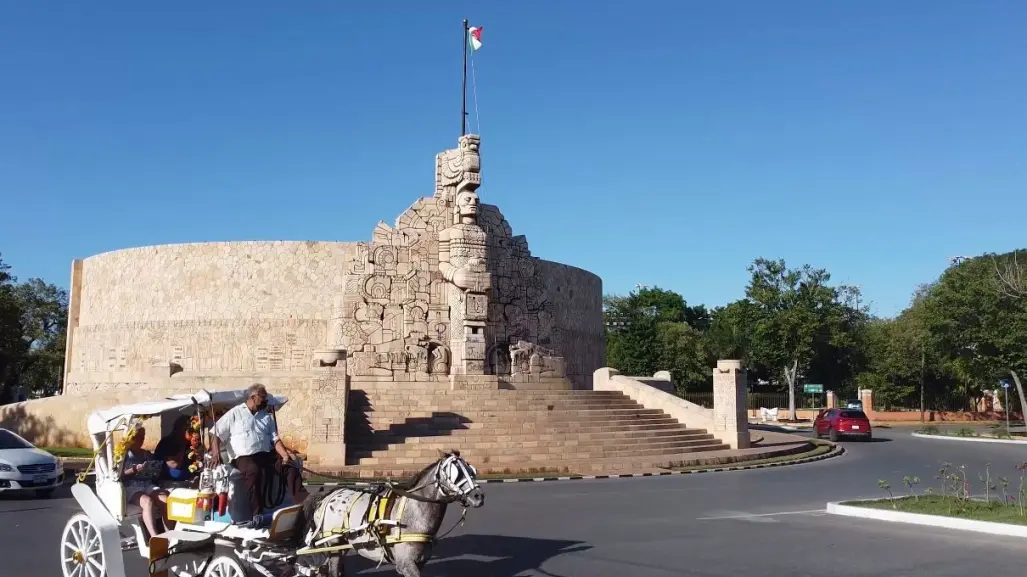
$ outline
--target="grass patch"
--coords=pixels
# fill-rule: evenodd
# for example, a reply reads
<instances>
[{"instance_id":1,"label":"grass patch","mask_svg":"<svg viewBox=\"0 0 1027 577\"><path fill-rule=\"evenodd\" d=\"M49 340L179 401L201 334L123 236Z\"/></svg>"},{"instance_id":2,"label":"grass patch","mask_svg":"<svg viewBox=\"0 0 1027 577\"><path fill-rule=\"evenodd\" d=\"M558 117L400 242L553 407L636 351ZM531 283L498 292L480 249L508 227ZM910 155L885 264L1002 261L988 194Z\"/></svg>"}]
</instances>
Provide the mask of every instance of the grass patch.
<instances>
[{"instance_id":1,"label":"grass patch","mask_svg":"<svg viewBox=\"0 0 1027 577\"><path fill-rule=\"evenodd\" d=\"M50 447L40 447L40 449L59 457L73 457L92 458L93 454L93 450L84 448L72 448Z\"/></svg>"},{"instance_id":2,"label":"grass patch","mask_svg":"<svg viewBox=\"0 0 1027 577\"><path fill-rule=\"evenodd\" d=\"M923 495L870 501L858 501L841 503L844 505L876 509L893 510L910 513L951 517L970 520L994 522L1021 525L1027 525L1027 516L1021 514L1017 506L1006 505L996 500L988 500L964 499L959 497L935 495Z\"/></svg>"},{"instance_id":3,"label":"grass patch","mask_svg":"<svg viewBox=\"0 0 1027 577\"><path fill-rule=\"evenodd\" d=\"M961 437L965 438L970 437L992 439L1016 439L1023 440L1027 439L1021 432L1006 433L1004 425L990 425L988 431L980 432L974 429L967 427L963 427L956 429L941 429L934 425L923 427L915 432L926 435L956 437Z\"/></svg>"},{"instance_id":4,"label":"grass patch","mask_svg":"<svg viewBox=\"0 0 1027 577\"><path fill-rule=\"evenodd\" d=\"M810 441L817 446L811 451L801 453L761 459L743 461L718 465L698 465L682 467L674 467L670 470L679 471L688 471L703 470L721 468L730 468L791 462L827 454L833 449L832 445L822 441L812 440Z\"/></svg>"}]
</instances>

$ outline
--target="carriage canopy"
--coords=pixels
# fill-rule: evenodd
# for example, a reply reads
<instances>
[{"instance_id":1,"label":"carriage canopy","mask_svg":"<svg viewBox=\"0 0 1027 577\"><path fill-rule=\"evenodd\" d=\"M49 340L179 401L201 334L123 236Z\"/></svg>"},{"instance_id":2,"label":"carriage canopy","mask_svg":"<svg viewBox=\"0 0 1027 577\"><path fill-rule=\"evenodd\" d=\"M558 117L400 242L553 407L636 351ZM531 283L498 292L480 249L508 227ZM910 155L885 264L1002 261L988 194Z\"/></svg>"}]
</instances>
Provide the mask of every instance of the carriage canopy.
<instances>
[{"instance_id":1,"label":"carriage canopy","mask_svg":"<svg viewBox=\"0 0 1027 577\"><path fill-rule=\"evenodd\" d=\"M246 400L246 389L225 391L200 391L196 393L173 395L163 399L118 406L94 412L88 417L87 424L90 435L109 432L124 426L128 419L134 416L145 417L187 412L196 405L209 406L216 409L227 408L240 404ZM287 402L287 397L268 394L268 405L277 409Z\"/></svg>"}]
</instances>

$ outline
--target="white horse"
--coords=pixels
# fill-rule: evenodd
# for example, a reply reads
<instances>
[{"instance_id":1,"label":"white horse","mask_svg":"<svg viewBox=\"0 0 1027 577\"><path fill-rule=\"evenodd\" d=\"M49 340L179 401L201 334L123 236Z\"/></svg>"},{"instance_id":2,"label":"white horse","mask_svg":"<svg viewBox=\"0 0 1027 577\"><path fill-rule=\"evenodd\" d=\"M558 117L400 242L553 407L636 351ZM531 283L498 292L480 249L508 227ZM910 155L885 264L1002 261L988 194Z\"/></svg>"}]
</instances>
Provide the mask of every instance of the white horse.
<instances>
[{"instance_id":1,"label":"white horse","mask_svg":"<svg viewBox=\"0 0 1027 577\"><path fill-rule=\"evenodd\" d=\"M432 545L443 521L449 503L459 502L466 508L483 507L485 496L476 481L476 470L455 451L446 454L402 485L377 487L373 489L342 488L308 498L304 505L304 513L297 525L297 538L302 537L295 562L297 575L319 575L325 571L332 576L342 576L342 558L353 549L361 556L378 563L388 562L404 577L422 577L421 569L430 558Z\"/></svg>"}]
</instances>

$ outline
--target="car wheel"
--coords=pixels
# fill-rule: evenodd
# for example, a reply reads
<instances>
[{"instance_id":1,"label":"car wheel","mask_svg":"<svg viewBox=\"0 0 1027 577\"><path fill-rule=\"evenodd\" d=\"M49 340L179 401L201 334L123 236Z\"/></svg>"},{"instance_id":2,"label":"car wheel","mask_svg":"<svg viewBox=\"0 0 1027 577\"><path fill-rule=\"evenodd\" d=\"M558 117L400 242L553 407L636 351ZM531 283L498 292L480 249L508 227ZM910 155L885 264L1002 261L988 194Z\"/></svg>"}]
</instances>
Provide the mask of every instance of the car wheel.
<instances>
[{"instance_id":1,"label":"car wheel","mask_svg":"<svg viewBox=\"0 0 1027 577\"><path fill-rule=\"evenodd\" d=\"M833 427L829 429L828 433L828 437L831 442L837 442L838 440L838 433Z\"/></svg>"},{"instance_id":2,"label":"car wheel","mask_svg":"<svg viewBox=\"0 0 1027 577\"><path fill-rule=\"evenodd\" d=\"M44 489L36 490L35 493L38 498L43 498L43 499L52 497L54 493L55 489L52 488L48 489Z\"/></svg>"}]
</instances>

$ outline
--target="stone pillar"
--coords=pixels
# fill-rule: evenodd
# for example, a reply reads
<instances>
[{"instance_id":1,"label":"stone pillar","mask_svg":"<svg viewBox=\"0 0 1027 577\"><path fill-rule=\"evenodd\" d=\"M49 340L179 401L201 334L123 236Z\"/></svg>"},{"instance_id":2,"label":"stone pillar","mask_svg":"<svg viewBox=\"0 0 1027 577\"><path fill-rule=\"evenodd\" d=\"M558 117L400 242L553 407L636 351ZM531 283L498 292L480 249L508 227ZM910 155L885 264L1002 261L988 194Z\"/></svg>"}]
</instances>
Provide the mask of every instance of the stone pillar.
<instances>
[{"instance_id":1,"label":"stone pillar","mask_svg":"<svg viewBox=\"0 0 1027 577\"><path fill-rule=\"evenodd\" d=\"M295 407L307 411L309 422L308 442L305 451L310 462L328 470L341 469L345 466L346 445L345 432L345 425L349 388L347 370L347 351L340 349L328 349L315 352L315 369L319 374L310 381L310 387L305 399L300 400L299 404L306 403L307 407Z\"/></svg>"},{"instance_id":2,"label":"stone pillar","mask_svg":"<svg viewBox=\"0 0 1027 577\"><path fill-rule=\"evenodd\" d=\"M740 449L749 448L750 443L747 414L747 376L740 360L718 360L717 366L713 371L713 393L714 401L713 414L715 435L729 444L732 449Z\"/></svg>"},{"instance_id":3,"label":"stone pillar","mask_svg":"<svg viewBox=\"0 0 1027 577\"><path fill-rule=\"evenodd\" d=\"M838 407L838 401L837 394L833 391L826 391L825 396L825 408L830 409Z\"/></svg>"},{"instance_id":4,"label":"stone pillar","mask_svg":"<svg viewBox=\"0 0 1027 577\"><path fill-rule=\"evenodd\" d=\"M874 410L873 405L873 393L871 389L859 389L858 394L859 400L862 401L863 405L864 412L868 414Z\"/></svg>"}]
</instances>

